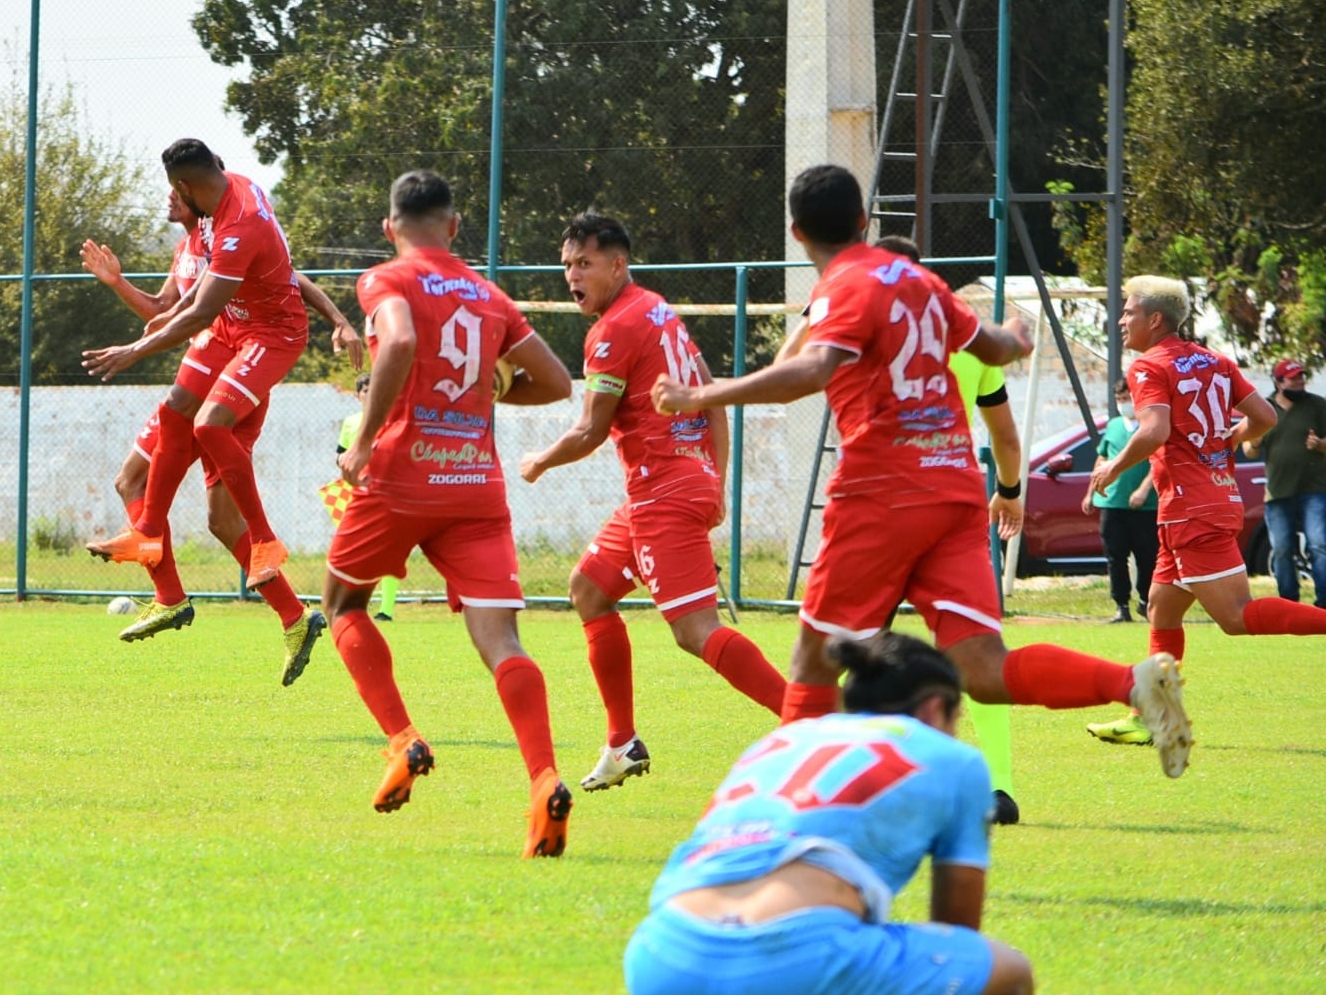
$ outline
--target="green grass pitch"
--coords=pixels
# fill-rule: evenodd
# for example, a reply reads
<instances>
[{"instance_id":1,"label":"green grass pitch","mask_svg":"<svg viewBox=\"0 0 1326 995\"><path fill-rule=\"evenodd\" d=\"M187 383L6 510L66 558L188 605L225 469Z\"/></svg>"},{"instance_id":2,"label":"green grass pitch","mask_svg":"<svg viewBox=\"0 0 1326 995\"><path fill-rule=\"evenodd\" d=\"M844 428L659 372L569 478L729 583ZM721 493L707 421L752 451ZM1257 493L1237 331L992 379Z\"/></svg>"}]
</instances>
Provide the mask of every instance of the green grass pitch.
<instances>
[{"instance_id":1,"label":"green grass pitch","mask_svg":"<svg viewBox=\"0 0 1326 995\"><path fill-rule=\"evenodd\" d=\"M263 606L200 602L193 627L129 645L114 637L127 618L107 616L99 603L0 604L7 655L0 673L0 991L12 995L403 993L620 995L620 956L658 870L735 756L772 721L675 645L655 612L627 614L635 649L639 729L654 758L654 772L611 791L577 795L567 855L559 861L520 861L528 783L490 679L467 643L462 622L439 605L405 605L386 629L411 716L436 750L438 766L399 813L380 815L371 808L385 744L326 637L301 681L282 689L280 626ZM1321 639L1227 637L1201 619L1190 626L1185 674L1197 745L1184 778L1166 780L1152 749L1098 744L1082 728L1119 710L1013 712L1015 780L1024 823L996 829L984 928L1030 954L1042 993L1163 992L1167 995L1326 992L1326 673ZM532 610L521 616L523 642L546 672L560 769L572 787L595 762L605 727L573 614ZM1128 662L1145 655L1145 626L1109 626L1067 615L1052 599L1029 593L1010 601L1009 645L1050 640ZM744 611L740 625L782 670L797 626L794 616ZM925 918L925 871L896 904L897 919ZM1099 588L1077 597L1103 617L1108 599Z\"/></svg>"}]
</instances>

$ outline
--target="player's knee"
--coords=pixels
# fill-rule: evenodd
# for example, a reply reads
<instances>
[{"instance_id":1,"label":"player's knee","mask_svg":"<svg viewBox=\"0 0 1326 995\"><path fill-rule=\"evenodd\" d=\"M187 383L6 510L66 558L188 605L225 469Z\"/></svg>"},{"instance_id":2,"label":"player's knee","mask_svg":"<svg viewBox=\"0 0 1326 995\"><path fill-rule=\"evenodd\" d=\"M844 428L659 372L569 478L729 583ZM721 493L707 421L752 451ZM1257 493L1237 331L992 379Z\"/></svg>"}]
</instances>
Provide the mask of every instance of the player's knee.
<instances>
[{"instance_id":1,"label":"player's knee","mask_svg":"<svg viewBox=\"0 0 1326 995\"><path fill-rule=\"evenodd\" d=\"M994 955L994 962L989 980L981 995L1031 995L1034 991L1034 980L1032 966L1029 959L1019 950L998 941L989 941Z\"/></svg>"},{"instance_id":2,"label":"player's knee","mask_svg":"<svg viewBox=\"0 0 1326 995\"><path fill-rule=\"evenodd\" d=\"M613 610L615 605L589 577L577 570L572 570L569 581L569 599L583 621L587 621Z\"/></svg>"}]
</instances>

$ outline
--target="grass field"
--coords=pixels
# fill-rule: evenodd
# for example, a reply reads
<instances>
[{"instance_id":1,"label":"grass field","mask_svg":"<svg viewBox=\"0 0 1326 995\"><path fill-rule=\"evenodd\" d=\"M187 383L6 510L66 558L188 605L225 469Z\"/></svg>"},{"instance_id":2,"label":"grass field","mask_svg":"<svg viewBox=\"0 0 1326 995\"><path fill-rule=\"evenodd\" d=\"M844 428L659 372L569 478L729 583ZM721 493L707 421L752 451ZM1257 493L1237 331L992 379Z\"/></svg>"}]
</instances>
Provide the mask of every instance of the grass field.
<instances>
[{"instance_id":1,"label":"grass field","mask_svg":"<svg viewBox=\"0 0 1326 995\"><path fill-rule=\"evenodd\" d=\"M528 785L489 677L468 647L461 621L438 606L405 605L388 630L411 715L437 751L438 767L398 814L372 811L384 743L327 639L296 686L280 688L280 628L265 607L206 602L192 628L129 646L114 639L124 620L91 603L0 604L0 627L11 650L0 681L5 733L0 738L0 993L435 993L497 995L545 991L595 995L621 994L620 955L664 858L690 828L726 767L772 720L675 647L656 613L631 612L641 731L656 762L652 774L605 793L577 793L569 849L561 861L520 861ZM996 828L985 929L1027 951L1036 966L1040 993L1305 994L1326 992L1326 681L1320 639L1230 639L1200 619L1190 627L1185 673L1198 746L1182 780L1164 779L1153 749L1099 745L1082 726L1120 711L1058 712L1019 708L1012 716L1020 826ZM562 774L573 785L595 762L604 724L573 615L533 610L522 615L522 637L547 674ZM1099 583L1020 593L1010 601L1009 644L1054 641L1130 662L1145 655L1145 627L1100 625L1110 606ZM740 626L783 668L796 626L789 615L743 612ZM924 875L898 901L897 919L925 917Z\"/></svg>"}]
</instances>

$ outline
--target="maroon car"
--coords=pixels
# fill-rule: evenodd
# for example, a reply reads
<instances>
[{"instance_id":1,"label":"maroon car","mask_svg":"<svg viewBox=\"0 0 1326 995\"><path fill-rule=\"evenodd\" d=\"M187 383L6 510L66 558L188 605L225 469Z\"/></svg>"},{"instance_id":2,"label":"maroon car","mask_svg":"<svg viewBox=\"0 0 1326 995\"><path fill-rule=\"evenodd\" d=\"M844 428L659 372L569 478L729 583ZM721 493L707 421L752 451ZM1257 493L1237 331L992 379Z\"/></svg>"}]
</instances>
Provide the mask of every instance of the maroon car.
<instances>
[{"instance_id":1,"label":"maroon car","mask_svg":"<svg viewBox=\"0 0 1326 995\"><path fill-rule=\"evenodd\" d=\"M1025 516L1018 563L1018 575L1106 573L1106 567L1099 534L1099 513L1082 514L1081 504L1096 457L1096 448L1083 425L1060 432L1033 447L1025 490ZM1239 540L1250 574L1268 573L1269 541L1263 518L1265 462L1245 458L1240 450L1236 452L1236 477L1244 504L1244 525ZM1103 428L1105 420L1100 419L1097 428Z\"/></svg>"}]
</instances>

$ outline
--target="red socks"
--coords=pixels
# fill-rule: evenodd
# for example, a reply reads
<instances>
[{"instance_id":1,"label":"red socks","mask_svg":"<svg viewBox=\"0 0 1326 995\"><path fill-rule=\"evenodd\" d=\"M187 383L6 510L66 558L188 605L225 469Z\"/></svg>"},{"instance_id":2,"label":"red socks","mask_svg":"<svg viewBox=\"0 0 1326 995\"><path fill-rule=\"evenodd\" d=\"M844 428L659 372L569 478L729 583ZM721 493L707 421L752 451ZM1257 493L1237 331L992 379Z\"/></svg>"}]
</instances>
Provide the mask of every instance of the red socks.
<instances>
[{"instance_id":1,"label":"red socks","mask_svg":"<svg viewBox=\"0 0 1326 995\"><path fill-rule=\"evenodd\" d=\"M777 716L781 714L788 684L780 673L773 667L754 643L742 634L730 628L720 627L710 634L703 647L700 658L736 689Z\"/></svg>"},{"instance_id":2,"label":"red socks","mask_svg":"<svg viewBox=\"0 0 1326 995\"><path fill-rule=\"evenodd\" d=\"M163 402L158 408L159 425L158 442L150 463L144 502L134 527L146 535L154 537L164 534L169 510L180 485L196 455L194 444L194 429L192 420L176 411Z\"/></svg>"},{"instance_id":3,"label":"red socks","mask_svg":"<svg viewBox=\"0 0 1326 995\"><path fill-rule=\"evenodd\" d=\"M249 527L252 542L267 542L273 540L275 536L266 517L258 491L251 458L234 435L233 426L215 425L195 425L192 430L199 444L212 459L224 483ZM164 437L164 420L161 431Z\"/></svg>"},{"instance_id":4,"label":"red socks","mask_svg":"<svg viewBox=\"0 0 1326 995\"><path fill-rule=\"evenodd\" d=\"M514 733L531 781L545 769L556 768L548 712L545 680L537 665L527 657L511 657L498 664L494 672L497 692Z\"/></svg>"},{"instance_id":5,"label":"red socks","mask_svg":"<svg viewBox=\"0 0 1326 995\"><path fill-rule=\"evenodd\" d=\"M1150 654L1154 655L1163 652L1168 653L1178 660L1183 660L1186 643L1185 631L1182 627L1171 629L1158 629L1152 628L1150 632L1149 643Z\"/></svg>"},{"instance_id":6,"label":"red socks","mask_svg":"<svg viewBox=\"0 0 1326 995\"><path fill-rule=\"evenodd\" d=\"M608 732L608 745L615 748L626 745L635 735L633 700L632 648L624 621L618 612L612 612L583 623L583 627L587 644L589 663L607 714Z\"/></svg>"},{"instance_id":7,"label":"red socks","mask_svg":"<svg viewBox=\"0 0 1326 995\"><path fill-rule=\"evenodd\" d=\"M805 718L816 718L839 710L839 688L836 684L830 685L812 685L790 682L787 685L780 713L781 724L785 724Z\"/></svg>"},{"instance_id":8,"label":"red socks","mask_svg":"<svg viewBox=\"0 0 1326 995\"><path fill-rule=\"evenodd\" d=\"M1326 634L1326 610L1278 598L1262 598L1250 601L1243 608L1242 616L1245 627L1250 635L1267 635L1276 634L1309 635Z\"/></svg>"},{"instance_id":9,"label":"red socks","mask_svg":"<svg viewBox=\"0 0 1326 995\"><path fill-rule=\"evenodd\" d=\"M282 572L272 581L257 588L257 592L280 617L283 629L287 629L299 621L303 614L304 608L293 588ZM251 546L250 534L246 531L237 541L231 553L242 569L248 570L250 560Z\"/></svg>"},{"instance_id":10,"label":"red socks","mask_svg":"<svg viewBox=\"0 0 1326 995\"><path fill-rule=\"evenodd\" d=\"M411 724L408 714L394 679L392 658L389 646L366 612L361 610L339 615L331 625L333 641L363 701L386 735L390 738Z\"/></svg>"},{"instance_id":11,"label":"red socks","mask_svg":"<svg viewBox=\"0 0 1326 995\"><path fill-rule=\"evenodd\" d=\"M168 519L162 534L162 557L157 567L146 567L154 586L154 598L160 604L167 606L177 605L187 597L171 551ZM129 502L126 509L130 523L136 522L142 512L144 500L140 498Z\"/></svg>"},{"instance_id":12,"label":"red socks","mask_svg":"<svg viewBox=\"0 0 1326 995\"><path fill-rule=\"evenodd\" d=\"M1114 702L1129 704L1133 681L1132 668L1050 644L1036 644L1008 651L1003 668L1003 680L1015 704L1037 704L1053 709L1075 708Z\"/></svg>"}]
</instances>

